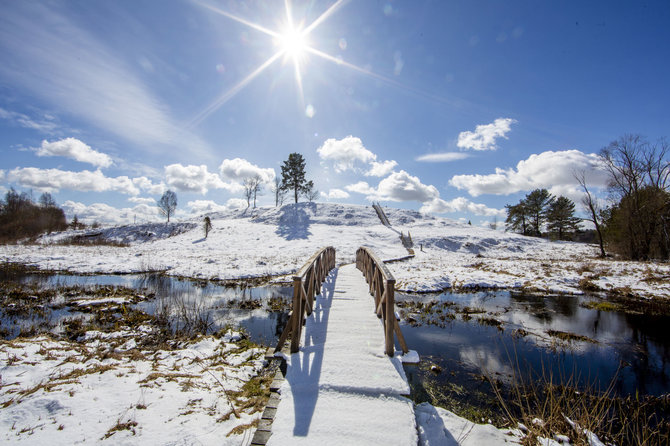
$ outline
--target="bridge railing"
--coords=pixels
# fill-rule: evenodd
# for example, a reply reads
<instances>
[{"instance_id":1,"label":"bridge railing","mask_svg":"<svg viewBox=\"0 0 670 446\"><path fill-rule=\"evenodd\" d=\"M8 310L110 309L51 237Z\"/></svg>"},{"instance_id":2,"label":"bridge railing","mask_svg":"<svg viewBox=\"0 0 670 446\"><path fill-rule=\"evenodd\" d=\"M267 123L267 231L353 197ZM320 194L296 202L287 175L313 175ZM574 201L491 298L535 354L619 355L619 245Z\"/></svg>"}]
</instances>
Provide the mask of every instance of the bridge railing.
<instances>
[{"instance_id":1,"label":"bridge railing","mask_svg":"<svg viewBox=\"0 0 670 446\"><path fill-rule=\"evenodd\" d=\"M275 353L281 349L291 333L291 353L295 353L299 351L299 346L302 327L304 323L305 316L311 314L314 304L314 296L321 293L321 286L331 269L335 267L335 247L325 247L316 252L293 277L293 297L292 308L289 319L275 349Z\"/></svg>"},{"instance_id":2,"label":"bridge railing","mask_svg":"<svg viewBox=\"0 0 670 446\"><path fill-rule=\"evenodd\" d=\"M370 293L374 298L375 304L375 310L378 317L382 318L385 336L385 353L390 356L393 356L395 352L394 343L394 332L397 338L403 352L407 353L408 349L403 335L401 331L395 315L395 299L394 295L395 279L384 263L379 259L371 249L364 247L357 249L356 258L356 266L363 274L366 280L369 285Z\"/></svg>"}]
</instances>

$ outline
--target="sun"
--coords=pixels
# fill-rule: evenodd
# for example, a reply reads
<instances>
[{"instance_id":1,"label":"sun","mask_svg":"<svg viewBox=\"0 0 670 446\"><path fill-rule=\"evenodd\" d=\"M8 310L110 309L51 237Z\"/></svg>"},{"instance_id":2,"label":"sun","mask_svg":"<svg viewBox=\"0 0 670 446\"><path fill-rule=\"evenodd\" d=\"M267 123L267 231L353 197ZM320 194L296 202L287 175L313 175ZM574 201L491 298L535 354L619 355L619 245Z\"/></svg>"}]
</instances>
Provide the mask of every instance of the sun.
<instances>
[{"instance_id":1,"label":"sun","mask_svg":"<svg viewBox=\"0 0 670 446\"><path fill-rule=\"evenodd\" d=\"M289 26L285 31L278 36L277 43L282 53L288 57L295 59L300 59L305 53L309 47L308 43L307 36L303 31Z\"/></svg>"}]
</instances>

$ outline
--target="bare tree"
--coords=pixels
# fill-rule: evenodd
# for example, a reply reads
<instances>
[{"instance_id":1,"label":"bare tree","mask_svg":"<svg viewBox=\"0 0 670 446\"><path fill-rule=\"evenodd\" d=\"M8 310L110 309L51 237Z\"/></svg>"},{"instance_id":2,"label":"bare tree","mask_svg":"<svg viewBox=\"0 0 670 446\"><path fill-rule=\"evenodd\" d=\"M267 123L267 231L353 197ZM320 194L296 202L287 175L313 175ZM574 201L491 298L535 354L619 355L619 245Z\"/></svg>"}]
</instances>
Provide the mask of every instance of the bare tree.
<instances>
[{"instance_id":1,"label":"bare tree","mask_svg":"<svg viewBox=\"0 0 670 446\"><path fill-rule=\"evenodd\" d=\"M493 230L497 230L498 222L497 216L493 216L493 218L492 222L489 223L489 228Z\"/></svg>"},{"instance_id":2,"label":"bare tree","mask_svg":"<svg viewBox=\"0 0 670 446\"><path fill-rule=\"evenodd\" d=\"M161 213L167 217L167 222L169 223L171 214L173 215L177 206L177 198L176 193L168 189L162 196L157 204Z\"/></svg>"},{"instance_id":3,"label":"bare tree","mask_svg":"<svg viewBox=\"0 0 670 446\"><path fill-rule=\"evenodd\" d=\"M605 258L606 254L604 247L602 229L601 213L602 209L597 200L588 189L585 177L585 173L583 170L572 174L584 191L584 196L581 203L590 216L589 220L594 224L598 238L600 250L600 256Z\"/></svg>"},{"instance_id":4,"label":"bare tree","mask_svg":"<svg viewBox=\"0 0 670 446\"><path fill-rule=\"evenodd\" d=\"M53 207L57 206L57 204L52 196L49 192L43 192L39 198L39 202L42 207Z\"/></svg>"},{"instance_id":5,"label":"bare tree","mask_svg":"<svg viewBox=\"0 0 670 446\"><path fill-rule=\"evenodd\" d=\"M304 189L304 194L308 201L312 202L318 198L319 194L318 190L315 188L313 182L310 180L305 184Z\"/></svg>"},{"instance_id":6,"label":"bare tree","mask_svg":"<svg viewBox=\"0 0 670 446\"><path fill-rule=\"evenodd\" d=\"M279 206L282 205L286 195L286 190L282 186L282 181L279 176L275 176L271 189L274 194L275 198L275 206Z\"/></svg>"},{"instance_id":7,"label":"bare tree","mask_svg":"<svg viewBox=\"0 0 670 446\"><path fill-rule=\"evenodd\" d=\"M646 260L656 256L667 258L670 253L670 238L668 234L668 227L670 211L670 200L668 192L668 178L670 174L670 163L667 158L669 149L667 142L662 140L652 145L639 135L624 135L601 150L600 154L610 178L609 187L611 196L618 199L618 203L612 207L608 224L608 233L615 234L614 243L620 253L634 260Z\"/></svg>"},{"instance_id":8,"label":"bare tree","mask_svg":"<svg viewBox=\"0 0 670 446\"><path fill-rule=\"evenodd\" d=\"M261 195L263 190L263 180L261 176L257 174L244 180L244 191L247 202L248 208L250 205L251 198L253 198L253 207L256 208L256 203L257 195Z\"/></svg>"}]
</instances>

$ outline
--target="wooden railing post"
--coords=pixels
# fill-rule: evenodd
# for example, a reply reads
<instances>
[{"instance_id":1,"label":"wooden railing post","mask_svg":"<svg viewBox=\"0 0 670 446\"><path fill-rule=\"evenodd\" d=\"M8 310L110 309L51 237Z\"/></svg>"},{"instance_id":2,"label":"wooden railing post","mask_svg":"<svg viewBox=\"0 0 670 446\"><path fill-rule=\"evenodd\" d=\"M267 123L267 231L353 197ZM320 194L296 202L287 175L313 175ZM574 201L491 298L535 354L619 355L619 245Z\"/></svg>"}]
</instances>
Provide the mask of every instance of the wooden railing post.
<instances>
[{"instance_id":1,"label":"wooden railing post","mask_svg":"<svg viewBox=\"0 0 670 446\"><path fill-rule=\"evenodd\" d=\"M331 269L336 268L335 249L332 247L325 247L316 252L298 272L293 278L293 296L291 316L275 348L275 352L281 350L290 333L291 336L291 353L297 353L299 349L302 328L306 312L308 316L313 311L315 295L321 294L321 286Z\"/></svg>"},{"instance_id":2,"label":"wooden railing post","mask_svg":"<svg viewBox=\"0 0 670 446\"><path fill-rule=\"evenodd\" d=\"M394 323L396 322L395 318L394 303L394 292L395 280L386 280L386 288L385 292L386 296L385 301L385 313L384 317L385 327L385 351L388 356L394 356L395 351L394 346Z\"/></svg>"},{"instance_id":3,"label":"wooden railing post","mask_svg":"<svg viewBox=\"0 0 670 446\"><path fill-rule=\"evenodd\" d=\"M395 284L395 279L386 266L370 249L362 247L357 250L356 257L356 266L363 274L368 284L370 293L374 297L375 311L378 317L382 318L385 337L385 353L390 356L393 356L395 352L394 345L394 333L397 338L401 348L405 354L409 351L406 344L398 323L395 317L395 298L394 294Z\"/></svg>"},{"instance_id":4,"label":"wooden railing post","mask_svg":"<svg viewBox=\"0 0 670 446\"><path fill-rule=\"evenodd\" d=\"M298 276L294 276L293 281L293 301L292 305L293 311L293 316L292 320L293 324L291 328L292 333L291 344L291 353L296 353L299 349L300 338L302 325L302 315L303 311L302 304L302 295L301 291L302 287L302 279Z\"/></svg>"}]
</instances>

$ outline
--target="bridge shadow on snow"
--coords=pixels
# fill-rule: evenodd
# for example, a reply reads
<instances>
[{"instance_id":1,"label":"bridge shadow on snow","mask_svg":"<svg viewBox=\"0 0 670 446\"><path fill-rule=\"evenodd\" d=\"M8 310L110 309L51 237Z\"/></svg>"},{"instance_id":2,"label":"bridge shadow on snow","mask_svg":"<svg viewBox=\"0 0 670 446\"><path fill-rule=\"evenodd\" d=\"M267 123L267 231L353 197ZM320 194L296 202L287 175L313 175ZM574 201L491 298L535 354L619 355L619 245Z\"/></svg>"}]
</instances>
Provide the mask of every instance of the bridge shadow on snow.
<instances>
[{"instance_id":1,"label":"bridge shadow on snow","mask_svg":"<svg viewBox=\"0 0 670 446\"><path fill-rule=\"evenodd\" d=\"M338 268L334 268L323 283L321 295L316 297L312 314L308 316L304 329L305 333L304 344L301 348L302 356L302 363L300 353L292 354L290 370L286 377L291 387L294 401L294 407L295 425L293 431L294 436L307 436L315 410L317 399L327 331L328 320L338 273Z\"/></svg>"},{"instance_id":2,"label":"bridge shadow on snow","mask_svg":"<svg viewBox=\"0 0 670 446\"><path fill-rule=\"evenodd\" d=\"M280 236L287 240L306 239L312 234L309 230L310 222L310 217L304 209L305 205L314 205L314 203L297 203L292 205L284 206L281 211L276 232Z\"/></svg>"},{"instance_id":3,"label":"bridge shadow on snow","mask_svg":"<svg viewBox=\"0 0 670 446\"><path fill-rule=\"evenodd\" d=\"M417 418L423 418L425 433L433 440L437 439L439 441L436 443L444 446L459 446L463 440L465 440L469 434L471 429L465 429L459 433L459 437L458 441L446 427L436 408L431 405L429 408L422 407L420 413ZM418 442L421 443L421 437Z\"/></svg>"}]
</instances>

